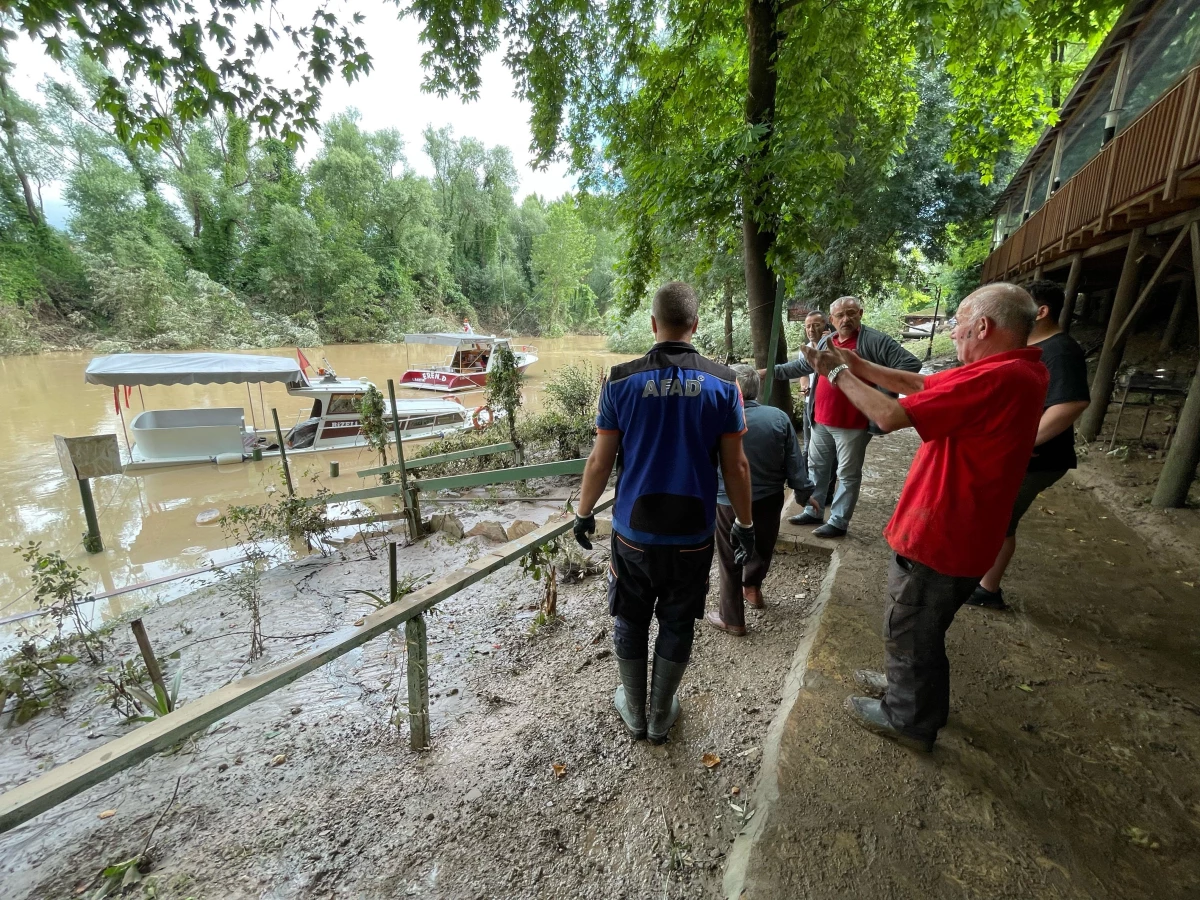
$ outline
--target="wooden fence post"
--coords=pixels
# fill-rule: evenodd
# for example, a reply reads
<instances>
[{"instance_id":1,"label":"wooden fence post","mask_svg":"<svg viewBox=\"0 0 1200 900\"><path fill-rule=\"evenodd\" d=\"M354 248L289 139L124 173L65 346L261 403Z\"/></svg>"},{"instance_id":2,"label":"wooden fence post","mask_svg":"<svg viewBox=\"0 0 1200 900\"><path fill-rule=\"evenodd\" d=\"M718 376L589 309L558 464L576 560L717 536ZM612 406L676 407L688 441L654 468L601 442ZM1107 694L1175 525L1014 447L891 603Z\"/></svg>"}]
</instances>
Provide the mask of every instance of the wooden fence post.
<instances>
[{"instance_id":1,"label":"wooden fence post","mask_svg":"<svg viewBox=\"0 0 1200 900\"><path fill-rule=\"evenodd\" d=\"M1122 357L1126 335L1122 334L1117 338L1123 323L1129 313L1137 293L1139 255L1145 228L1136 228L1132 233L1106 328L1106 337L1090 390L1091 398L1090 404L1080 421L1079 434L1087 441L1094 441L1102 428L1110 398L1116 373Z\"/></svg>"},{"instance_id":2,"label":"wooden fence post","mask_svg":"<svg viewBox=\"0 0 1200 900\"><path fill-rule=\"evenodd\" d=\"M408 705L411 749L422 750L429 746L429 696L427 632L424 615L420 614L408 620L405 625L407 664Z\"/></svg>"},{"instance_id":3,"label":"wooden fence post","mask_svg":"<svg viewBox=\"0 0 1200 900\"><path fill-rule=\"evenodd\" d=\"M288 493L289 497L294 496L294 489L287 460L285 444L276 408L272 407L272 415L276 432L278 445Z\"/></svg>"},{"instance_id":4,"label":"wooden fence post","mask_svg":"<svg viewBox=\"0 0 1200 900\"><path fill-rule=\"evenodd\" d=\"M139 618L131 622L131 627L147 669L150 678L154 686L160 689L166 704L168 712L173 710L173 704L151 645L143 621Z\"/></svg>"},{"instance_id":5,"label":"wooden fence post","mask_svg":"<svg viewBox=\"0 0 1200 900\"><path fill-rule=\"evenodd\" d=\"M103 552L104 548L89 479L82 478L78 481L87 529L83 543L86 552L94 554Z\"/></svg>"},{"instance_id":6,"label":"wooden fence post","mask_svg":"<svg viewBox=\"0 0 1200 900\"><path fill-rule=\"evenodd\" d=\"M398 585L397 562L397 545L395 541L389 541L388 546L389 574L389 594L388 592L389 603L394 603L397 601Z\"/></svg>"},{"instance_id":7,"label":"wooden fence post","mask_svg":"<svg viewBox=\"0 0 1200 900\"><path fill-rule=\"evenodd\" d=\"M419 509L410 504L410 494L406 469L401 430L399 423L398 412L393 379L389 378L387 383L392 413L392 418L402 493L407 513L409 536L410 540L415 540L421 537L422 531Z\"/></svg>"}]
</instances>

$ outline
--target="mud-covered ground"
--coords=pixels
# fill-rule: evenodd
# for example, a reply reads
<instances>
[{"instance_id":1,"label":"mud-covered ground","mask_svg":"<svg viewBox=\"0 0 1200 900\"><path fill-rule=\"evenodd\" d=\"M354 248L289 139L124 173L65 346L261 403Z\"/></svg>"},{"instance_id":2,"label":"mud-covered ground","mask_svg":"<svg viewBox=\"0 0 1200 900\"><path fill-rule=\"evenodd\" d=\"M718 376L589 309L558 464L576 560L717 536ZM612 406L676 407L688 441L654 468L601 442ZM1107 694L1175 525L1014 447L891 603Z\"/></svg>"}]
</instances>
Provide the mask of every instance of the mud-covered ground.
<instances>
[{"instance_id":1,"label":"mud-covered ground","mask_svg":"<svg viewBox=\"0 0 1200 900\"><path fill-rule=\"evenodd\" d=\"M730 896L752 898L1038 898L1171 900L1200 897L1200 692L1196 664L1200 651L1200 585L1197 579L1196 510L1153 511L1110 484L1110 459L1091 453L1081 468L1039 497L1020 526L1018 551L1003 585L1011 608L1003 613L964 606L947 635L952 684L949 722L931 755L911 752L862 731L845 717L841 701L854 691L853 670L881 665L887 548L878 535L892 508L917 440L909 431L870 442L861 505L841 546L801 687L768 742L759 792L777 783L778 798L755 795L761 812L731 853L726 888Z\"/></svg>"},{"instance_id":2,"label":"mud-covered ground","mask_svg":"<svg viewBox=\"0 0 1200 900\"><path fill-rule=\"evenodd\" d=\"M429 617L432 747L422 754L409 750L404 705L404 639L379 638L218 724L174 753L152 758L0 837L0 874L6 899L71 897L93 886L100 869L138 853L157 818L149 882L128 895L169 898L284 897L712 897L718 892L722 862L735 833L755 812L745 801L760 765L762 740L826 566L824 556L780 555L766 584L767 611L750 615L751 634L741 641L698 626L694 657L681 692L685 714L664 747L630 742L610 704L615 678L603 575L559 586L559 620L538 629L532 626L543 588L512 565L446 601ZM263 615L268 655L248 664L247 613L213 590L147 611L143 617L160 657L180 651L167 667L183 666L183 701L278 663L371 609L355 588L380 591L386 583L382 540L374 539L374 560L362 543L275 569L266 577ZM90 690L79 690L62 714L46 712L26 726L0 731L0 787L7 788L129 730ZM440 534L399 551L401 572L438 577L493 547L482 536L457 541ZM506 516L543 521L552 510L513 504ZM115 653L127 657L135 651L127 629L117 629ZM704 754L718 755L720 762L706 768Z\"/></svg>"}]
</instances>

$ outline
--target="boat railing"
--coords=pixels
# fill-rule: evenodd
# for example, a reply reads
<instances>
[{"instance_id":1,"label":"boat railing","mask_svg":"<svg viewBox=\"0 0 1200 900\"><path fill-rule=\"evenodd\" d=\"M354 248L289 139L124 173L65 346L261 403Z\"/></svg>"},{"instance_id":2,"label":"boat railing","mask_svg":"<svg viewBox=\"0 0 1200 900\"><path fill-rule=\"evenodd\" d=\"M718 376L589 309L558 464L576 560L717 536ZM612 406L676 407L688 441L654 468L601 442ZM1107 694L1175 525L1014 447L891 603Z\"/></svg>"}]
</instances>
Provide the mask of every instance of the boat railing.
<instances>
[{"instance_id":1,"label":"boat railing","mask_svg":"<svg viewBox=\"0 0 1200 900\"><path fill-rule=\"evenodd\" d=\"M517 345L513 347L514 351L535 355L538 353L538 348L533 345L526 345Z\"/></svg>"}]
</instances>

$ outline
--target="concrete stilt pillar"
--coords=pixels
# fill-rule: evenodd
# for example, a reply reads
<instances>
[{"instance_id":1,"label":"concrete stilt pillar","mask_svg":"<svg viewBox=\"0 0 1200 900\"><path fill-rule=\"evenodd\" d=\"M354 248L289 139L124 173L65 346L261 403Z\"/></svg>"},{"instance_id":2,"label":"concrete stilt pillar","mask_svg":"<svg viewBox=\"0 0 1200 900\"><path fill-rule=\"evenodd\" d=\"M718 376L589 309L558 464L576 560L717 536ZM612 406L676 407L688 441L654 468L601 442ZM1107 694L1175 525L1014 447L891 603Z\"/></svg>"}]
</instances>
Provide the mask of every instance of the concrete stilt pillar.
<instances>
[{"instance_id":1,"label":"concrete stilt pillar","mask_svg":"<svg viewBox=\"0 0 1200 900\"><path fill-rule=\"evenodd\" d=\"M1091 387L1091 402L1080 421L1080 434L1087 441L1095 440L1103 424L1116 373L1122 358L1126 335L1117 340L1117 334L1129 313L1137 294L1139 255L1145 228L1136 228L1132 233L1108 320L1104 344Z\"/></svg>"},{"instance_id":2,"label":"concrete stilt pillar","mask_svg":"<svg viewBox=\"0 0 1200 900\"><path fill-rule=\"evenodd\" d=\"M1082 272L1082 254L1076 252L1072 257L1071 264L1066 284L1064 288L1064 304L1058 325L1064 332L1069 334L1074 308L1078 294L1078 290Z\"/></svg>"}]
</instances>

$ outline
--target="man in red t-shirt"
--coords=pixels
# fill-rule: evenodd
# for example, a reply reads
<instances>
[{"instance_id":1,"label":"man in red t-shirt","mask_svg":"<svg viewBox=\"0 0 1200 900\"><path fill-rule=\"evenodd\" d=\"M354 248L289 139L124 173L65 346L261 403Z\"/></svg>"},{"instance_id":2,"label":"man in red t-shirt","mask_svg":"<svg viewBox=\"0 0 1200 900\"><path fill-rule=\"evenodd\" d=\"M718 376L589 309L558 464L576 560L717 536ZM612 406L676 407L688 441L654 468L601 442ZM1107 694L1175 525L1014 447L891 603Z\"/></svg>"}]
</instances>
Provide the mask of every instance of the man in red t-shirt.
<instances>
[{"instance_id":1,"label":"man in red t-shirt","mask_svg":"<svg viewBox=\"0 0 1200 900\"><path fill-rule=\"evenodd\" d=\"M836 468L837 487L829 503L829 520L823 523L819 509L809 508L788 520L794 525L818 525L813 534L819 537L840 538L847 533L859 493L866 450L872 433L872 423L838 389L824 378L813 376L810 381L810 392L805 405L806 443L809 465L815 485L814 498L825 498L832 485ZM843 296L831 304L830 319L836 331L818 343L819 349L834 348L853 351L862 358L889 368L918 372L921 363L889 336L862 324L863 306L857 297ZM802 355L795 360L775 366L775 378L783 380L812 375L813 371Z\"/></svg>"},{"instance_id":2,"label":"man in red t-shirt","mask_svg":"<svg viewBox=\"0 0 1200 900\"><path fill-rule=\"evenodd\" d=\"M866 671L854 673L858 684L883 697L849 696L844 706L855 722L867 730L929 752L940 728L946 723L949 704L949 665L945 652L945 635L957 611L992 564L1000 548L1034 444L1049 379L1038 348L1025 345L1038 310L1029 294L1013 284L995 283L976 290L959 305L953 337L961 367L928 376L883 368L842 350L804 351L812 366L839 387L852 404L887 432L914 426L922 441L884 534L894 552L888 575L888 597L884 621L886 674ZM880 393L872 384L906 395L897 400Z\"/></svg>"}]
</instances>

